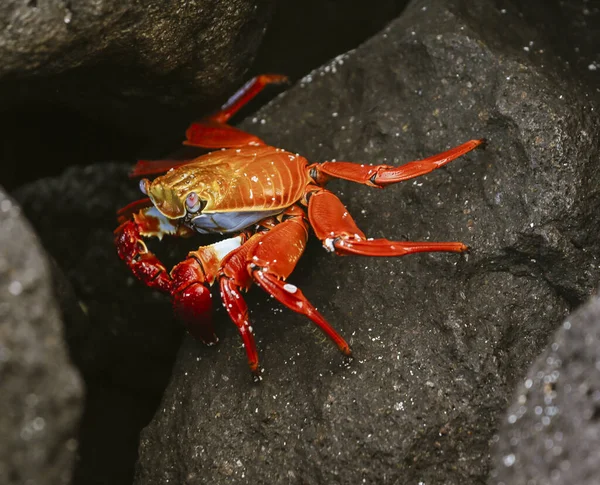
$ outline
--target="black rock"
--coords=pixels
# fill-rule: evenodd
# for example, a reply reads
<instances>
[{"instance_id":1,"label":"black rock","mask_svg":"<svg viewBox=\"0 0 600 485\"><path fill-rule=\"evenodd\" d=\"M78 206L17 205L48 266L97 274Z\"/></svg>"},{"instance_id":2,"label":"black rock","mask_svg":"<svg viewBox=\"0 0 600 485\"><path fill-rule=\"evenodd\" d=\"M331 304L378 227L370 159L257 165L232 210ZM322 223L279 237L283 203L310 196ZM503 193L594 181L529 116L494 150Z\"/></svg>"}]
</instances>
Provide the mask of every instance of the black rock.
<instances>
[{"instance_id":1,"label":"black rock","mask_svg":"<svg viewBox=\"0 0 600 485\"><path fill-rule=\"evenodd\" d=\"M461 240L473 248L469 255L425 254L398 259L338 258L327 254L313 238L290 283L296 283L352 345L356 357L350 368L343 367L341 355L309 322L279 306L255 288L247 297L264 372L261 385L253 386L237 332L220 307L215 310L221 344L211 349L187 338L173 370L172 380L153 421L143 434L136 483L356 483L483 483L489 471L490 442L514 387L566 314L588 297L598 283L598 258L600 253L599 130L597 93L584 56L588 34L574 35L577 22L553 2L551 12L564 12L561 25L573 26L566 38L582 40L576 55L563 46L548 12L509 1L431 0L413 3L400 18L366 44L318 69L241 125L269 142L318 161L340 159L366 163L399 164L445 150L471 138L488 138L488 149L472 153L431 174L382 191L343 182L330 184L368 236L416 240ZM71 169L61 176L28 184L15 195L68 281L61 295L71 353L82 370L89 389L75 483L129 483L138 430L150 420L167 381L183 328L172 317L168 300L137 283L116 256L113 241L116 208L140 197L135 181L127 180L128 165L111 163ZM164 133L185 129L186 117L173 113L163 119L154 103L125 97L122 105L147 121L175 119ZM173 264L194 246L211 242L200 238L189 241L165 240L151 247ZM100 143L75 135L86 157L112 141L98 132ZM37 144L11 142L26 154ZM176 92L174 99L159 97L158 103L183 103ZM62 157L32 157L50 163ZM48 129L65 126L48 120Z\"/></svg>"},{"instance_id":2,"label":"black rock","mask_svg":"<svg viewBox=\"0 0 600 485\"><path fill-rule=\"evenodd\" d=\"M0 36L0 56L3 60L0 76L6 101L33 100L38 86L37 99L61 101L77 109L95 113L94 118L109 119L133 133L161 132L159 126L167 121L159 116L178 107L212 107L238 84L251 64L266 27L274 2L199 0L192 2L172 2L161 0L146 0L139 2L124 2L112 0L68 2L53 1L2 2L0 17L7 20ZM157 110L153 119L146 117L151 105Z\"/></svg>"},{"instance_id":3,"label":"black rock","mask_svg":"<svg viewBox=\"0 0 600 485\"><path fill-rule=\"evenodd\" d=\"M64 339L60 310L54 295L49 261L37 238L24 218L18 205L0 188L0 432L0 483L10 485L32 483L54 485L69 484L78 443L76 438L83 405L83 387L79 374L70 361Z\"/></svg>"},{"instance_id":4,"label":"black rock","mask_svg":"<svg viewBox=\"0 0 600 485\"><path fill-rule=\"evenodd\" d=\"M590 485L599 483L600 470L600 298L596 295L584 306L567 318L553 337L551 345L539 356L519 385L516 395L503 421L494 455L494 468L489 483L497 485L554 484Z\"/></svg>"},{"instance_id":5,"label":"black rock","mask_svg":"<svg viewBox=\"0 0 600 485\"><path fill-rule=\"evenodd\" d=\"M0 112L2 183L11 189L26 182L46 176L59 174L69 165L85 165L118 157L129 159L156 156L177 142L190 121L218 107L242 82L251 66L269 20L275 2L271 0L202 0L186 1L144 0L135 2L116 0L84 0L69 2L60 0L30 1L0 1Z\"/></svg>"},{"instance_id":6,"label":"black rock","mask_svg":"<svg viewBox=\"0 0 600 485\"><path fill-rule=\"evenodd\" d=\"M329 256L314 241L291 279L352 344L356 360L346 370L336 349L305 320L274 303L257 290L248 299L264 372L260 386L252 385L238 336L221 311L221 344L214 350L186 338L158 413L142 435L136 485L179 483L483 483L489 471L489 443L515 384L570 309L587 298L598 283L597 258L600 253L599 126L595 99L573 71L556 58L542 31L529 27L517 10L497 8L493 1L433 0L412 3L399 19L367 43L312 73L241 126L276 146L300 153L313 162L335 159L369 163L399 164L439 152L472 138L488 138L487 150L472 153L431 174L382 191L343 182L331 183L367 236L417 240L461 240L473 249L467 257L443 254L411 256L400 259L338 258Z\"/></svg>"},{"instance_id":7,"label":"black rock","mask_svg":"<svg viewBox=\"0 0 600 485\"><path fill-rule=\"evenodd\" d=\"M107 163L84 168L73 167L57 178L43 179L23 187L15 193L25 213L36 229L45 248L53 257L64 274L67 281L60 285L61 307L65 316L67 341L72 355L85 379L88 393L80 437L79 458L75 472L75 483L86 484L101 483L122 484L131 483L136 457L139 431L151 418L170 375L171 365L182 334L182 325L174 321L169 300L137 283L126 267L118 258L113 240L117 209L140 196L138 184L127 177L131 165ZM85 318L80 318L76 310L80 307L85 309Z\"/></svg>"}]
</instances>

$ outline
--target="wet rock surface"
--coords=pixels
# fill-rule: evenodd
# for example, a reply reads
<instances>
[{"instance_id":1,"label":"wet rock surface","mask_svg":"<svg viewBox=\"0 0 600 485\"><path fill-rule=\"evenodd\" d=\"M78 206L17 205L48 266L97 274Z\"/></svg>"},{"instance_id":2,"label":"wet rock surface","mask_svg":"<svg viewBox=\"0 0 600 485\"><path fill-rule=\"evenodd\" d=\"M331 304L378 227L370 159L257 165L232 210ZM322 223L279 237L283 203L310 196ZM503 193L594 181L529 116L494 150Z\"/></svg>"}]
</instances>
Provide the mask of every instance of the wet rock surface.
<instances>
[{"instance_id":1,"label":"wet rock surface","mask_svg":"<svg viewBox=\"0 0 600 485\"><path fill-rule=\"evenodd\" d=\"M173 359L181 338L182 328L173 318L170 304L167 299L137 284L117 256L113 241L113 231L116 226L116 209L139 197L138 185L127 177L131 165L107 163L84 168L74 167L55 179L44 179L21 188L16 194L26 215L36 228L45 248L53 255L70 283L61 293L61 301L66 323L66 334L73 358L82 372L89 390L81 427L79 457L75 471L75 483L87 484L104 483L130 483L136 458L139 430L149 422L169 378ZM85 308L86 317L82 319L77 310L80 306Z\"/></svg>"},{"instance_id":2,"label":"wet rock surface","mask_svg":"<svg viewBox=\"0 0 600 485\"><path fill-rule=\"evenodd\" d=\"M32 100L37 87L38 100L49 99L95 113L95 118L107 119L125 128L131 133L160 133L170 109L214 107L219 98L227 96L241 80L244 73L251 64L268 22L274 1L233 0L228 2L213 0L180 1L146 0L138 2L124 2L112 0L67 2L57 0L18 2L12 0L1 4L0 15L5 25L0 36L0 56L3 60L0 75L6 102L19 95ZM155 109L156 120L147 119L148 108Z\"/></svg>"},{"instance_id":3,"label":"wet rock surface","mask_svg":"<svg viewBox=\"0 0 600 485\"><path fill-rule=\"evenodd\" d=\"M470 255L424 254L397 259L339 258L329 254L313 239L290 282L296 284L353 346L356 360L346 369L337 350L306 320L288 312L255 288L247 297L264 372L260 386L252 385L238 334L221 307L215 309L220 345L210 349L186 337L171 374L171 366L182 332L181 325L173 320L167 299L137 284L116 256L112 240L116 208L140 197L136 182L126 179L130 163L109 163L70 169L58 178L38 180L14 193L67 280L59 292L71 354L85 377L89 390L74 483L131 483L139 431L159 408L142 437L136 483L485 483L489 470L490 443L514 388L567 313L587 299L597 285L600 227L598 93L593 74L593 32L585 20L599 13L584 2L554 2L525 6L509 1L433 0L413 2L400 18L366 44L309 74L276 101L241 124L267 141L316 161L336 159L370 163L399 164L445 150L471 138L487 137L488 146L426 176L381 191L339 181L331 184L368 236L415 240L460 240L472 246ZM66 131L85 161L115 141L104 126L95 133L66 129L48 113L47 130ZM11 143L15 153L37 161L36 145L55 155L43 159L65 164L62 154L37 136L27 137L27 142ZM151 247L172 264L196 245L212 241L163 241ZM158 139L167 144L170 132L180 139L188 119L172 112L173 124ZM158 115L153 102L137 112L141 102L135 95L123 104L134 112ZM568 34L554 26L558 15ZM563 46L566 37L578 50ZM135 158L124 150L123 160Z\"/></svg>"},{"instance_id":4,"label":"wet rock surface","mask_svg":"<svg viewBox=\"0 0 600 485\"><path fill-rule=\"evenodd\" d=\"M79 421L83 406L83 385L78 372L71 364L63 337L63 327L60 310L54 296L49 262L39 242L15 201L0 188L0 322L0 444L0 483L8 485L33 483L54 484L69 484L78 443L76 439Z\"/></svg>"},{"instance_id":5,"label":"wet rock surface","mask_svg":"<svg viewBox=\"0 0 600 485\"><path fill-rule=\"evenodd\" d=\"M426 1L412 3L398 20L368 42L311 74L241 125L271 143L316 161L331 159L396 164L433 154L471 138L486 137L488 149L471 153L437 172L383 191L341 182L331 184L368 236L422 240L461 240L473 248L469 255L420 255L399 259L337 258L327 254L313 240L297 272L290 278L342 334L351 340L356 360L346 369L338 352L304 319L289 313L255 290L248 302L265 372L260 386L251 385L240 341L222 313L221 345L210 350L187 338L178 356L171 381L154 420L143 432L135 484L182 483L483 483L488 475L490 442L516 382L572 308L585 300L598 283L599 227L598 120L594 96L571 68L555 61L543 35L527 25L517 11L500 8L493 2Z\"/></svg>"},{"instance_id":6,"label":"wet rock surface","mask_svg":"<svg viewBox=\"0 0 600 485\"><path fill-rule=\"evenodd\" d=\"M148 157L150 153L166 149L178 142L188 123L193 119L219 106L243 81L253 61L275 4L274 0L179 0L175 1L153 0L136 1L102 0L67 2L61 0L35 1L11 0L0 4L0 103L0 128L4 134L0 159L4 169L3 179L13 187L30 181L32 161L47 160L49 153L56 156L52 163L37 163L37 177L60 174L69 165L86 165L116 157L131 159Z\"/></svg>"},{"instance_id":7,"label":"wet rock surface","mask_svg":"<svg viewBox=\"0 0 600 485\"><path fill-rule=\"evenodd\" d=\"M71 165L83 166L107 160L130 160L163 156L178 143L189 122L220 106L253 72L283 72L295 80L332 57L355 46L378 31L401 11L408 0L380 0L376 10L368 0L355 0L350 5L344 0L296 0L281 2L270 0L203 0L166 2L162 0L131 2L104 0L69 2L49 0L43 2L9 0L0 4L0 57L4 62L0 69L0 129L4 135L1 141L0 162L3 166L2 184L10 189L41 177L58 175ZM49 157L54 161L37 165L35 172L31 170L32 160L45 160ZM270 98L267 94L246 112L252 112Z\"/></svg>"},{"instance_id":8,"label":"wet rock surface","mask_svg":"<svg viewBox=\"0 0 600 485\"><path fill-rule=\"evenodd\" d=\"M497 485L506 484L597 484L599 479L600 455L600 298L596 295L583 307L568 317L553 337L550 345L536 360L519 386L512 404L504 418L494 454L494 466L489 483Z\"/></svg>"}]
</instances>

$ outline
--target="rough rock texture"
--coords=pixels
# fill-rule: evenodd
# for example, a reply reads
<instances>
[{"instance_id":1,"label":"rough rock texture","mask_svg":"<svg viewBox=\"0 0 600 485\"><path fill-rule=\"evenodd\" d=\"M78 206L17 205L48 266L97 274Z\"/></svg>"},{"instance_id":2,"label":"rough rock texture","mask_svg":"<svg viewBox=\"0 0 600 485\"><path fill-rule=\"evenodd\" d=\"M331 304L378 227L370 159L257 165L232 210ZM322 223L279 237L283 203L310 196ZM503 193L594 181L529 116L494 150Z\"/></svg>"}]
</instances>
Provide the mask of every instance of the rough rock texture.
<instances>
[{"instance_id":1,"label":"rough rock texture","mask_svg":"<svg viewBox=\"0 0 600 485\"><path fill-rule=\"evenodd\" d=\"M503 422L495 452L495 468L489 483L497 485L524 485L534 483L538 485L563 484L591 485L600 483L600 298L596 295L582 308L568 317L553 337L551 345L540 355L523 380Z\"/></svg>"},{"instance_id":2,"label":"rough rock texture","mask_svg":"<svg viewBox=\"0 0 600 485\"><path fill-rule=\"evenodd\" d=\"M353 48L378 32L388 23L398 16L410 0L377 0L377 8L373 8L373 0L354 0L350 3L346 0L289 0L277 2L272 18L251 70L255 73L272 72L281 72L296 80L335 56Z\"/></svg>"},{"instance_id":3,"label":"rough rock texture","mask_svg":"<svg viewBox=\"0 0 600 485\"><path fill-rule=\"evenodd\" d=\"M138 185L127 177L130 165L106 164L83 168L71 168L61 178L41 180L20 189L16 194L26 214L36 228L45 247L56 260L76 293L61 292L61 304L65 314L67 339L75 361L82 372L89 390L81 429L79 458L75 472L75 483L86 484L104 483L117 484L131 483L141 427L146 425L154 412L169 377L173 359L181 337L181 325L174 322L168 300L135 283L131 275L116 255L113 239L117 208L139 197ZM81 319L77 311L80 304L84 309L88 319Z\"/></svg>"},{"instance_id":4,"label":"rough rock texture","mask_svg":"<svg viewBox=\"0 0 600 485\"><path fill-rule=\"evenodd\" d=\"M0 437L0 483L10 485L35 483L52 485L69 484L77 445L76 437L80 415L83 407L83 390L79 374L71 364L64 341L60 312L53 293L50 269L46 255L15 202L0 188Z\"/></svg>"},{"instance_id":5,"label":"rough rock texture","mask_svg":"<svg viewBox=\"0 0 600 485\"><path fill-rule=\"evenodd\" d=\"M62 99L81 110L91 109L132 131L146 130L162 122L145 118L149 104L171 106L214 106L215 100L231 91L251 64L265 29L274 2L270 0L236 0L225 2L214 0L179 1L145 0L136 2L113 0L91 0L75 2L52 0L42 2L9 0L0 7L2 26L0 40L0 57L3 61L0 71L0 80L6 83L3 90L8 99L14 98L15 92L31 98L31 89L36 80L42 88L40 99L47 93L53 93L52 99ZM60 88L58 97L53 91L56 87ZM145 109L135 111L136 104ZM8 84L16 78L19 82Z\"/></svg>"},{"instance_id":6,"label":"rough rock texture","mask_svg":"<svg viewBox=\"0 0 600 485\"><path fill-rule=\"evenodd\" d=\"M313 240L291 281L297 284L351 343L357 358L349 369L341 367L341 356L310 323L273 303L257 289L247 295L265 374L261 386L252 386L239 338L221 308L216 309L221 345L211 349L186 338L169 387L153 423L143 432L137 484L170 483L484 483L489 469L489 443L515 384L567 313L586 298L598 282L600 195L598 106L586 64L557 59L554 43L564 39L531 12L518 11L517 2L461 0L415 1L396 23L360 48L318 70L242 125L271 143L298 152L315 161L335 158L366 162L400 163L434 153L474 137L488 137L489 146L423 178L381 191L341 182L331 184L370 237L464 241L474 249L467 257L439 254L394 259L338 258L329 255ZM136 283L116 256L112 241L115 208L138 197L136 182L126 180L127 165L107 164L67 171L63 176L30 184L17 193L25 211L76 291L68 300L84 306L90 319L66 318L74 355L90 386L76 483L126 483L135 454L136 430L151 418L170 372L169 367L181 333L166 300ZM152 246L171 262L190 248L190 242L166 241ZM104 147L75 132L83 152ZM586 85L577 81L586 68ZM563 25L576 26L565 14Z\"/></svg>"},{"instance_id":7,"label":"rough rock texture","mask_svg":"<svg viewBox=\"0 0 600 485\"><path fill-rule=\"evenodd\" d=\"M343 368L337 351L304 319L288 313L256 290L248 300L265 374L259 387L251 384L239 338L220 311L222 343L214 350L186 338L158 413L142 435L136 484L183 483L484 483L488 472L489 444L514 385L569 310L584 300L598 283L598 257L600 253L599 130L597 107L571 68L555 60L550 46L513 11L500 8L492 1L429 0L412 3L397 21L363 46L311 74L244 125L274 145L299 152L314 161L336 158L361 162L400 163L440 151L473 137L487 137L488 150L473 153L428 176L381 191L339 182L331 185L369 236L439 240L462 240L473 248L470 256L422 255L397 259L337 258L326 254L313 242L291 282L296 283L352 344L357 358L349 369Z\"/></svg>"},{"instance_id":8,"label":"rough rock texture","mask_svg":"<svg viewBox=\"0 0 600 485\"><path fill-rule=\"evenodd\" d=\"M9 189L44 176L58 175L71 165L86 165L111 159L128 160L162 156L178 143L189 121L217 107L254 71L282 72L297 79L335 55L354 47L382 28L401 11L408 0L379 0L376 10L368 0L289 0L278 2L271 0L203 0L167 2L159 0L128 1L114 0L45 1L7 0L0 3L0 79L0 158L3 185ZM53 163L39 164L35 171L31 171L31 160L46 160L50 157ZM266 94L253 110L270 97Z\"/></svg>"},{"instance_id":9,"label":"rough rock texture","mask_svg":"<svg viewBox=\"0 0 600 485\"><path fill-rule=\"evenodd\" d=\"M75 2L59 0L3 0L0 5L0 129L4 135L1 142L0 161L3 167L3 179L9 181L12 187L32 179L31 159L45 167L36 169L38 176L61 173L67 165L85 165L119 156L129 159L140 158L176 143L190 120L216 108L241 84L254 58L271 15L274 0L139 0L79 0ZM50 157L55 157L52 163L40 163Z\"/></svg>"}]
</instances>

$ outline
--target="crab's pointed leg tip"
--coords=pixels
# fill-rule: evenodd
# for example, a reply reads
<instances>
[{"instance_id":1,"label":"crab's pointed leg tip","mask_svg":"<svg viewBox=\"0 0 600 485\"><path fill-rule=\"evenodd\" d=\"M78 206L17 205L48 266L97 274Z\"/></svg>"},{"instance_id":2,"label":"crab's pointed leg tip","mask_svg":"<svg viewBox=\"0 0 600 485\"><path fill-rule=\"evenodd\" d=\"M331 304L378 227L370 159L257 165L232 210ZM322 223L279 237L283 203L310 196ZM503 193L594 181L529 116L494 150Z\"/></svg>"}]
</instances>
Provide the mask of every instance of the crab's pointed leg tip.
<instances>
[{"instance_id":1,"label":"crab's pointed leg tip","mask_svg":"<svg viewBox=\"0 0 600 485\"><path fill-rule=\"evenodd\" d=\"M291 84L291 80L290 79L287 75L279 74L273 76L277 83L282 84Z\"/></svg>"},{"instance_id":2,"label":"crab's pointed leg tip","mask_svg":"<svg viewBox=\"0 0 600 485\"><path fill-rule=\"evenodd\" d=\"M343 368L344 367L350 367L354 359L353 355L350 353L351 354L344 355L342 363Z\"/></svg>"},{"instance_id":3,"label":"crab's pointed leg tip","mask_svg":"<svg viewBox=\"0 0 600 485\"><path fill-rule=\"evenodd\" d=\"M254 384L258 384L262 381L261 370L262 369L258 368L257 369L252 371L252 379Z\"/></svg>"},{"instance_id":4,"label":"crab's pointed leg tip","mask_svg":"<svg viewBox=\"0 0 600 485\"><path fill-rule=\"evenodd\" d=\"M487 147L488 141L486 138L482 138L478 140L479 142L478 148L480 149L484 149Z\"/></svg>"}]
</instances>

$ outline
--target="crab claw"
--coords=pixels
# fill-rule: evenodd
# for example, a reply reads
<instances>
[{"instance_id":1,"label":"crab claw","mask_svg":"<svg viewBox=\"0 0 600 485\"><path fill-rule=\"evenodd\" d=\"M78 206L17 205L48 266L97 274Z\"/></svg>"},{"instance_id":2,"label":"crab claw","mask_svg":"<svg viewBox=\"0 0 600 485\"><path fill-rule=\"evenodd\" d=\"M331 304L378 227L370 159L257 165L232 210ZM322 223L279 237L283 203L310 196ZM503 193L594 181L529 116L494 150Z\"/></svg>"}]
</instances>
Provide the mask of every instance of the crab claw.
<instances>
[{"instance_id":1,"label":"crab claw","mask_svg":"<svg viewBox=\"0 0 600 485\"><path fill-rule=\"evenodd\" d=\"M203 342L208 345L213 345L217 343L218 339L215 333L212 321L212 296L209 289L200 283L194 283L184 290L173 295L173 307L176 314L185 324L188 332L192 337Z\"/></svg>"},{"instance_id":2,"label":"crab claw","mask_svg":"<svg viewBox=\"0 0 600 485\"><path fill-rule=\"evenodd\" d=\"M190 335L208 345L215 345L218 341L212 321L212 296L209 289L204 285L205 281L203 270L199 262L194 257L190 257L174 267L171 273L173 281L172 300L175 313L184 323Z\"/></svg>"}]
</instances>

